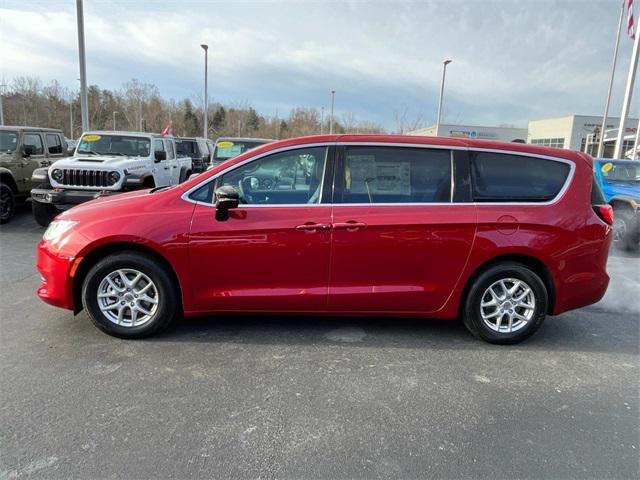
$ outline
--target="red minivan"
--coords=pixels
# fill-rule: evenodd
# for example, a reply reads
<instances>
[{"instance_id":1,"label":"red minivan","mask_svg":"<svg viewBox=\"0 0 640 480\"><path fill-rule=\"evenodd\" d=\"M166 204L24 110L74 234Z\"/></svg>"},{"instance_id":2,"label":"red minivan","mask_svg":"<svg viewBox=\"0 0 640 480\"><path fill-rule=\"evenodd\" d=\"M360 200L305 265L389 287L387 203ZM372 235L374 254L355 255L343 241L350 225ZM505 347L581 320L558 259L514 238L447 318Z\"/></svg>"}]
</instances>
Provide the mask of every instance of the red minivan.
<instances>
[{"instance_id":1,"label":"red minivan","mask_svg":"<svg viewBox=\"0 0 640 480\"><path fill-rule=\"evenodd\" d=\"M613 216L592 176L592 158L579 152L518 144L447 138L394 136L333 135L291 139L268 144L246 153L180 185L127 193L95 200L64 212L51 224L39 246L37 266L44 278L37 294L48 303L77 312L84 308L97 327L111 335L129 338L149 336L167 326L177 316L242 313L385 316L461 319L473 334L492 343L516 343L537 331L547 314L554 315L597 302L605 293L609 280L606 270Z\"/></svg>"}]
</instances>

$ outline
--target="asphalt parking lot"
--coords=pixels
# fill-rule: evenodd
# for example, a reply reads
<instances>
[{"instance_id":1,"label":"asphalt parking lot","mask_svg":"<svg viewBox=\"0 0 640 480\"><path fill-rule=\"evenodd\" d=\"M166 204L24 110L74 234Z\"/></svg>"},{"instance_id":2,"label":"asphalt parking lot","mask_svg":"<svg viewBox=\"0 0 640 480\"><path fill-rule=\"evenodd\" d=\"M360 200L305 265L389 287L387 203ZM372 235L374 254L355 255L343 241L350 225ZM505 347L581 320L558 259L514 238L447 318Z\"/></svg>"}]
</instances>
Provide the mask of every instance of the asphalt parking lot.
<instances>
[{"instance_id":1,"label":"asphalt parking lot","mask_svg":"<svg viewBox=\"0 0 640 480\"><path fill-rule=\"evenodd\" d=\"M474 339L456 322L386 319L218 317L183 321L161 336L142 341L122 341L95 330L84 314L77 315L45 305L34 294L40 279L35 269L35 248L44 230L34 224L29 211L23 208L14 220L0 229L0 478L418 478L637 478L640 472L639 341L640 293L640 258L617 253L610 258L611 286L602 303L549 319L538 334L524 344L508 347L492 346Z\"/></svg>"}]
</instances>

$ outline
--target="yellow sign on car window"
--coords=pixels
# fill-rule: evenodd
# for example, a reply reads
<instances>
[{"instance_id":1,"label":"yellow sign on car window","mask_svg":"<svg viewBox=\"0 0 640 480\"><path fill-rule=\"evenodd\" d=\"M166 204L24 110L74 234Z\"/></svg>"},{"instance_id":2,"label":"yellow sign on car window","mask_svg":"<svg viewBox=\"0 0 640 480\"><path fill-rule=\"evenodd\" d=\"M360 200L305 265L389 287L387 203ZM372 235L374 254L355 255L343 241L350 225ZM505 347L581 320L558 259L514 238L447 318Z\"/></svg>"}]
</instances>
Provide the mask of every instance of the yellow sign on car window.
<instances>
[{"instance_id":1,"label":"yellow sign on car window","mask_svg":"<svg viewBox=\"0 0 640 480\"><path fill-rule=\"evenodd\" d=\"M229 141L223 141L218 143L217 142L217 147L222 148L228 148L233 146L234 144L233 142Z\"/></svg>"},{"instance_id":2,"label":"yellow sign on car window","mask_svg":"<svg viewBox=\"0 0 640 480\"><path fill-rule=\"evenodd\" d=\"M82 136L82 140L90 142L99 141L101 138L101 136L96 134L90 134L83 137Z\"/></svg>"},{"instance_id":3,"label":"yellow sign on car window","mask_svg":"<svg viewBox=\"0 0 640 480\"><path fill-rule=\"evenodd\" d=\"M608 163L603 164L601 168L601 170L603 173L607 173L608 172L613 168L613 164L610 162L606 162Z\"/></svg>"}]
</instances>

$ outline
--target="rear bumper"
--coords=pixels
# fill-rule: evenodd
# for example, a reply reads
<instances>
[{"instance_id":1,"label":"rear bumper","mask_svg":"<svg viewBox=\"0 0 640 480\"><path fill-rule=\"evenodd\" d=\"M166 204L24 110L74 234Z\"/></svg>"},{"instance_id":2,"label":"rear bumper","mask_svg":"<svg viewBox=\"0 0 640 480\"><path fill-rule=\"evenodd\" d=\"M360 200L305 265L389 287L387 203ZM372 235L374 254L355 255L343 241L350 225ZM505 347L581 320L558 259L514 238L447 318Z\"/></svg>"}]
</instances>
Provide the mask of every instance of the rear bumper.
<instances>
[{"instance_id":1,"label":"rear bumper","mask_svg":"<svg viewBox=\"0 0 640 480\"><path fill-rule=\"evenodd\" d=\"M31 197L33 201L59 206L80 204L101 197L117 194L123 192L117 191L108 191L104 190L100 191L49 189L31 189Z\"/></svg>"},{"instance_id":2,"label":"rear bumper","mask_svg":"<svg viewBox=\"0 0 640 480\"><path fill-rule=\"evenodd\" d=\"M71 310L74 310L72 279L70 273L76 259L72 257L66 257L50 250L47 246L47 242L43 241L38 245L37 256L37 268L41 275L42 282L37 291L37 295L45 302L54 306Z\"/></svg>"}]
</instances>

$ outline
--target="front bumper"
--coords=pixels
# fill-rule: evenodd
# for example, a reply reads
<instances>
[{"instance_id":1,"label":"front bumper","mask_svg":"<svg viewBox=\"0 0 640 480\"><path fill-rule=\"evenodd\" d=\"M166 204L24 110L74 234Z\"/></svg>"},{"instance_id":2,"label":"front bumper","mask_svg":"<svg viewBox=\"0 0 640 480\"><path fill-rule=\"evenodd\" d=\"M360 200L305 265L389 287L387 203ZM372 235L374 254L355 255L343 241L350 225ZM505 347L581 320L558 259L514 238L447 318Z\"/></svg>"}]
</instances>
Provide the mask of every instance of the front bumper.
<instances>
[{"instance_id":1,"label":"front bumper","mask_svg":"<svg viewBox=\"0 0 640 480\"><path fill-rule=\"evenodd\" d=\"M68 257L50 249L47 243L44 240L39 243L37 254L37 268L41 275L42 282L40 286L37 290L37 295L45 302L54 306L71 310L74 310L72 279L72 269L77 260L72 257Z\"/></svg>"},{"instance_id":2,"label":"front bumper","mask_svg":"<svg viewBox=\"0 0 640 480\"><path fill-rule=\"evenodd\" d=\"M109 196L120 193L120 191L111 191L103 190L99 191L83 190L76 190L60 189L56 188L52 189L40 189L36 188L31 190L31 197L33 201L54 205L75 205L105 196Z\"/></svg>"}]
</instances>

